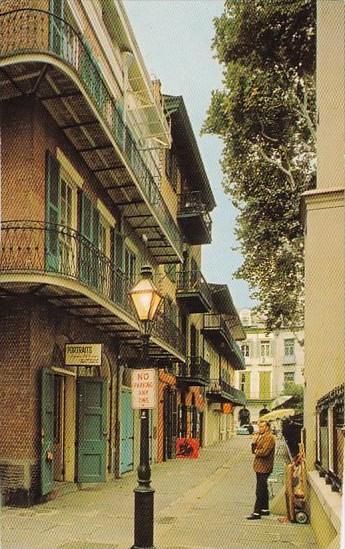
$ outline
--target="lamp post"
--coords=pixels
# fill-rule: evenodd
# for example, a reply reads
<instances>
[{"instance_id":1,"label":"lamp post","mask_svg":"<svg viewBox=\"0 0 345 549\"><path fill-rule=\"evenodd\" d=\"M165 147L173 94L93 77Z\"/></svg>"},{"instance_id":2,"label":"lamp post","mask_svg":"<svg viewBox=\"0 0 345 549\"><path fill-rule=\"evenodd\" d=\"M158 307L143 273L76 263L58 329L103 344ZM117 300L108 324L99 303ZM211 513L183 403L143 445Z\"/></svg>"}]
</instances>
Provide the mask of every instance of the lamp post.
<instances>
[{"instance_id":1,"label":"lamp post","mask_svg":"<svg viewBox=\"0 0 345 549\"><path fill-rule=\"evenodd\" d=\"M134 512L134 544L131 549L154 549L153 542L154 500L154 490L151 486L151 470L149 462L149 409L140 409L140 462L137 470L138 476L138 485L134 490L135 507ZM142 328L142 332L141 336L143 345L142 359L141 364L137 367L146 368L148 364L149 352L149 342L153 323L160 304L162 300L162 296L158 291L152 280L152 269L148 265L141 268L141 280L133 287L129 293L131 297Z\"/></svg>"}]
</instances>

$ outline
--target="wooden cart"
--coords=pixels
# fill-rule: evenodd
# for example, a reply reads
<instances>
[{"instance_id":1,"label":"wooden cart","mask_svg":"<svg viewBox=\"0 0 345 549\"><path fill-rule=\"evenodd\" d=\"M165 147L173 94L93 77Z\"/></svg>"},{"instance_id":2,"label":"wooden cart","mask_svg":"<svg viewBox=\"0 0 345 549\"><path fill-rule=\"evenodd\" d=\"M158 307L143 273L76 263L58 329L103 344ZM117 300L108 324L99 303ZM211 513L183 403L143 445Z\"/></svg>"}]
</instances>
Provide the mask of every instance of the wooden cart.
<instances>
[{"instance_id":1,"label":"wooden cart","mask_svg":"<svg viewBox=\"0 0 345 549\"><path fill-rule=\"evenodd\" d=\"M292 522L296 522L303 525L309 521L309 517L306 510L306 493L307 489L305 456L303 443L299 443L299 454L293 459L291 463L286 466L285 473L285 489L287 513L288 519Z\"/></svg>"}]
</instances>

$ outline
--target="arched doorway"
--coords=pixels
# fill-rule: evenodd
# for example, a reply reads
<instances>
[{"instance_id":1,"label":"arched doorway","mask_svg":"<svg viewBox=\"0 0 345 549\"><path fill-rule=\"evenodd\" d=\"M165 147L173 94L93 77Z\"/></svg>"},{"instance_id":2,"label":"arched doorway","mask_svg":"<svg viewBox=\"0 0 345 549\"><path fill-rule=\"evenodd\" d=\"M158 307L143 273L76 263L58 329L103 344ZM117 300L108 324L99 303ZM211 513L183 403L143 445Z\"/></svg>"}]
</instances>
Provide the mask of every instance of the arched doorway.
<instances>
[{"instance_id":1,"label":"arched doorway","mask_svg":"<svg viewBox=\"0 0 345 549\"><path fill-rule=\"evenodd\" d=\"M250 412L247 408L243 407L239 412L239 421L241 426L244 425L246 425L250 423Z\"/></svg>"},{"instance_id":2,"label":"arched doorway","mask_svg":"<svg viewBox=\"0 0 345 549\"><path fill-rule=\"evenodd\" d=\"M265 404L264 406L259 412L259 418L266 414L270 412L270 411L266 406Z\"/></svg>"}]
</instances>

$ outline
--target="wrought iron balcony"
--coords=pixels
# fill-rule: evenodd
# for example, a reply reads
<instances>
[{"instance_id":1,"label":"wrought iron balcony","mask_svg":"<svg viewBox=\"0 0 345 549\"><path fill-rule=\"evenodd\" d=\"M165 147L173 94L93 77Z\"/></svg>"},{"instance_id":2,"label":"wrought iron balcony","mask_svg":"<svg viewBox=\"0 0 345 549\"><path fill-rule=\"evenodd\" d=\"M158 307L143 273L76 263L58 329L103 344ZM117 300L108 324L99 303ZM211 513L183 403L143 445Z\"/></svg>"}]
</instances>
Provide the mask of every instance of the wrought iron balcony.
<instances>
[{"instance_id":1,"label":"wrought iron balcony","mask_svg":"<svg viewBox=\"0 0 345 549\"><path fill-rule=\"evenodd\" d=\"M193 386L208 386L210 379L210 365L203 357L197 356L187 357L187 362L184 364L179 364L179 367L177 377L177 381L186 385Z\"/></svg>"},{"instance_id":2,"label":"wrought iron balcony","mask_svg":"<svg viewBox=\"0 0 345 549\"><path fill-rule=\"evenodd\" d=\"M79 291L82 295L84 286L85 287L115 306L132 320L132 325L136 324L136 314L131 300L128 293L132 283L125 274L118 269L114 263L77 231L64 226L38 222L25 221L3 222L0 227L0 276L8 274L42 274L51 276L50 284L54 285L54 281L58 278L80 282ZM153 335L166 343L181 355L185 355L185 340L184 336L177 326L165 315L161 313L153 327ZM136 330L132 328L134 335Z\"/></svg>"},{"instance_id":3,"label":"wrought iron balcony","mask_svg":"<svg viewBox=\"0 0 345 549\"><path fill-rule=\"evenodd\" d=\"M191 191L180 194L179 199L177 217L180 225L188 242L193 245L202 244L207 244L211 242L212 221L205 204L202 199L202 193L199 191Z\"/></svg>"},{"instance_id":4,"label":"wrought iron balcony","mask_svg":"<svg viewBox=\"0 0 345 549\"><path fill-rule=\"evenodd\" d=\"M204 315L203 329L202 330L204 336L210 340L214 344L218 351L230 361L235 369L245 369L245 363L242 351L233 338L224 318L221 314L208 313Z\"/></svg>"},{"instance_id":5,"label":"wrought iron balcony","mask_svg":"<svg viewBox=\"0 0 345 549\"><path fill-rule=\"evenodd\" d=\"M234 404L241 405L246 405L246 398L244 392L237 389L225 381L221 379L211 379L207 391L207 398L214 402L224 402L229 401Z\"/></svg>"},{"instance_id":6,"label":"wrought iron balcony","mask_svg":"<svg viewBox=\"0 0 345 549\"><path fill-rule=\"evenodd\" d=\"M181 331L167 315L162 314L157 317L154 325L153 334L157 336L161 339L167 341L172 348L177 350L183 355L185 355L186 349L186 342L184 334Z\"/></svg>"},{"instance_id":7,"label":"wrought iron balcony","mask_svg":"<svg viewBox=\"0 0 345 549\"><path fill-rule=\"evenodd\" d=\"M180 304L184 306L189 313L201 313L209 311L212 305L212 301L211 292L209 287L201 272L197 270L190 271L182 271L177 274L177 278L176 297Z\"/></svg>"},{"instance_id":8,"label":"wrought iron balcony","mask_svg":"<svg viewBox=\"0 0 345 549\"><path fill-rule=\"evenodd\" d=\"M11 61L2 75L3 97L8 98L20 95L36 94L70 140L110 194L115 203L120 203L124 214L135 229L141 228L142 218L152 216L155 226L163 234L159 248L152 247L152 252L162 264L168 260L162 250L166 242L170 262L172 258L171 247L178 259L182 259L182 237L155 180L160 178L160 173L149 150L143 150L138 144L133 132L126 124L118 105L119 101L111 93L100 68L92 56L90 47L82 36L65 20L47 11L29 8L22 8L0 14L0 60L18 57L18 67ZM51 61L51 67L47 71L47 54ZM122 188L125 181L127 196L123 194ZM118 198L127 198L123 204ZM22 76L27 70L28 78ZM70 105L66 109L66 99ZM96 153L102 150L102 156Z\"/></svg>"}]
</instances>

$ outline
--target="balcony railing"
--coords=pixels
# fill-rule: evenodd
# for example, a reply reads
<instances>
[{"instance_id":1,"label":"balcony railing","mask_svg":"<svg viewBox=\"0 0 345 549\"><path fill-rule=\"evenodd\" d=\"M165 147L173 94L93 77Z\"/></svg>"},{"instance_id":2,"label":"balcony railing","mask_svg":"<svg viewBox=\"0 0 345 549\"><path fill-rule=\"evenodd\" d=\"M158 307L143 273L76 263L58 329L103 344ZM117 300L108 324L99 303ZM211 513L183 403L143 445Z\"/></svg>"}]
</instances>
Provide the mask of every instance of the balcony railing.
<instances>
[{"instance_id":1,"label":"balcony railing","mask_svg":"<svg viewBox=\"0 0 345 549\"><path fill-rule=\"evenodd\" d=\"M343 482L343 464L344 448L345 426L345 384L337 387L319 400L316 407L317 417L317 445L316 466L321 476L325 477L326 483L332 485L332 490L337 491L341 489Z\"/></svg>"},{"instance_id":2,"label":"balcony railing","mask_svg":"<svg viewBox=\"0 0 345 549\"><path fill-rule=\"evenodd\" d=\"M222 340L227 343L228 350L237 367L243 369L245 365L243 354L239 346L234 339L226 322L221 314L208 313L204 315L203 332L205 336L215 334L221 336L214 339L218 344Z\"/></svg>"},{"instance_id":3,"label":"balcony railing","mask_svg":"<svg viewBox=\"0 0 345 549\"><path fill-rule=\"evenodd\" d=\"M50 54L62 61L76 74L106 127L114 139L135 177L135 182L148 204L163 227L169 239L182 257L182 240L180 232L162 196L149 166L152 160L147 151L140 150L132 132L125 123L122 115L116 103L103 78L102 73L90 53L91 49L77 31L63 19L51 13L38 9L24 8L0 14L0 58L27 53Z\"/></svg>"},{"instance_id":4,"label":"balcony railing","mask_svg":"<svg viewBox=\"0 0 345 549\"><path fill-rule=\"evenodd\" d=\"M208 385L210 378L210 365L203 357L197 356L187 357L187 360L185 364L179 364L178 375L177 377L185 382L190 384L191 386L196 385Z\"/></svg>"},{"instance_id":5,"label":"balcony railing","mask_svg":"<svg viewBox=\"0 0 345 549\"><path fill-rule=\"evenodd\" d=\"M212 301L212 296L210 288L207 282L199 270L193 270L189 271L182 271L177 274L177 284L176 289L178 298L189 301L188 307L192 310L189 312L204 312L211 309Z\"/></svg>"},{"instance_id":6,"label":"balcony railing","mask_svg":"<svg viewBox=\"0 0 345 549\"><path fill-rule=\"evenodd\" d=\"M236 404L241 405L245 405L246 399L244 392L232 386L228 383L222 379L216 378L218 379L211 379L209 386L207 390L208 396L212 396L219 397L222 399L228 400Z\"/></svg>"},{"instance_id":7,"label":"balcony railing","mask_svg":"<svg viewBox=\"0 0 345 549\"><path fill-rule=\"evenodd\" d=\"M157 336L161 339L169 342L170 346L178 351L185 356L186 346L186 342L185 338L183 334L170 318L164 314L160 314L157 318L154 325L153 334Z\"/></svg>"},{"instance_id":8,"label":"balcony railing","mask_svg":"<svg viewBox=\"0 0 345 549\"><path fill-rule=\"evenodd\" d=\"M191 191L189 192L185 192L179 195L178 209L177 214L178 217L188 241L193 244L201 244L211 242L212 221L205 203L202 199L202 193L199 191Z\"/></svg>"},{"instance_id":9,"label":"balcony railing","mask_svg":"<svg viewBox=\"0 0 345 549\"><path fill-rule=\"evenodd\" d=\"M136 320L136 314L128 292L132 284L126 275L107 257L94 245L78 232L65 226L39 222L18 222L14 221L1 223L0 242L0 274L11 273L49 274L75 280L91 289L96 293L121 309L131 318ZM174 323L162 313L157 319L153 328L153 334L169 344L174 349L185 355L185 339L182 333Z\"/></svg>"}]
</instances>

